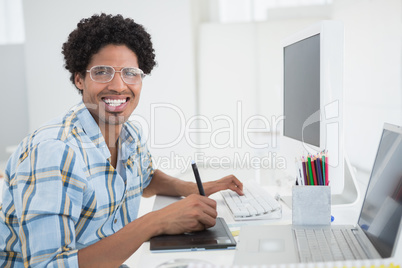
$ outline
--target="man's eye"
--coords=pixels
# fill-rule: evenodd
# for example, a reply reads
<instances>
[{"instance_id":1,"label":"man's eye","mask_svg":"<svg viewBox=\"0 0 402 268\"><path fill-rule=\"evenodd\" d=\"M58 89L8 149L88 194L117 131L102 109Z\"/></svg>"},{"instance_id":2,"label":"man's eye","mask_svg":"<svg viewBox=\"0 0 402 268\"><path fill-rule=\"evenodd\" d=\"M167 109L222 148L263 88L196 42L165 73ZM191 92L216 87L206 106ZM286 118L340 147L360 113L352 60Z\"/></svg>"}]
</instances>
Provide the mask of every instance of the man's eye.
<instances>
[{"instance_id":1,"label":"man's eye","mask_svg":"<svg viewBox=\"0 0 402 268\"><path fill-rule=\"evenodd\" d=\"M114 72L108 68L102 67L98 68L96 68L93 70L93 74L97 76L111 75Z\"/></svg>"},{"instance_id":2,"label":"man's eye","mask_svg":"<svg viewBox=\"0 0 402 268\"><path fill-rule=\"evenodd\" d=\"M134 77L138 75L137 73L131 72L126 72L125 74L126 76L130 76Z\"/></svg>"},{"instance_id":3,"label":"man's eye","mask_svg":"<svg viewBox=\"0 0 402 268\"><path fill-rule=\"evenodd\" d=\"M96 75L98 76L103 75L108 75L108 72L106 71L96 71L95 74Z\"/></svg>"},{"instance_id":4,"label":"man's eye","mask_svg":"<svg viewBox=\"0 0 402 268\"><path fill-rule=\"evenodd\" d=\"M138 73L134 70L125 70L124 74L126 75L124 76L133 77L134 77L138 75Z\"/></svg>"}]
</instances>

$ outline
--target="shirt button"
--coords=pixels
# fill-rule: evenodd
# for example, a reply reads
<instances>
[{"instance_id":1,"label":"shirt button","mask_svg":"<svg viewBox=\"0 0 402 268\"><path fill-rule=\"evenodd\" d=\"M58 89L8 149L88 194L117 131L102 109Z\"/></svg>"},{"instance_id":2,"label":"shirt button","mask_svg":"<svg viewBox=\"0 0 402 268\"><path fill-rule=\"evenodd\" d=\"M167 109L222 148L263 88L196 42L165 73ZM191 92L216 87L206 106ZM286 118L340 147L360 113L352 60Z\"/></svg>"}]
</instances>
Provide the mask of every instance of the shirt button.
<instances>
[{"instance_id":1,"label":"shirt button","mask_svg":"<svg viewBox=\"0 0 402 268\"><path fill-rule=\"evenodd\" d=\"M114 221L115 225L117 223L117 219L115 219Z\"/></svg>"}]
</instances>

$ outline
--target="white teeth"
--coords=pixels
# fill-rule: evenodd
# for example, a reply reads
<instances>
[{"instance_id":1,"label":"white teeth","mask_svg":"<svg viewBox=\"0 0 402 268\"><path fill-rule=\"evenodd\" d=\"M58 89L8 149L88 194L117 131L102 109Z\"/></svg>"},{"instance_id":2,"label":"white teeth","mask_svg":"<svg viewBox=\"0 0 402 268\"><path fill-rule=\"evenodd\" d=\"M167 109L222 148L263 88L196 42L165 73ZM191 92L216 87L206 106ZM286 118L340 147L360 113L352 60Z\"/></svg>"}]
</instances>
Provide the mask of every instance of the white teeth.
<instances>
[{"instance_id":1,"label":"white teeth","mask_svg":"<svg viewBox=\"0 0 402 268\"><path fill-rule=\"evenodd\" d=\"M111 106L118 106L126 102L126 99L104 99L103 101L107 104Z\"/></svg>"}]
</instances>

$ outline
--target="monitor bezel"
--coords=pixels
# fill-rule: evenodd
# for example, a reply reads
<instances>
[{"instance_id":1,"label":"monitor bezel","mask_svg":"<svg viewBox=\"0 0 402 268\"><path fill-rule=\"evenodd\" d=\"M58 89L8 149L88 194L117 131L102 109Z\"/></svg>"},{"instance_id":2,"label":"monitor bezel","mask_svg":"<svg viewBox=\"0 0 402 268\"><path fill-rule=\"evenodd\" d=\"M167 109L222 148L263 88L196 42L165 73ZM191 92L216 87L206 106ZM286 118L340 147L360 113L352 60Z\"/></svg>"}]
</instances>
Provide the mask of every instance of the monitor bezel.
<instances>
[{"instance_id":1,"label":"monitor bezel","mask_svg":"<svg viewBox=\"0 0 402 268\"><path fill-rule=\"evenodd\" d=\"M281 135L284 137L283 142L288 144L283 147L289 150L294 150L295 153L286 152L289 163L295 157L309 153L313 154L324 150L328 150L329 162L329 173L331 177L331 194L341 194L345 186L344 153L344 136L343 119L344 115L343 102L343 66L344 44L344 27L342 22L329 20L327 21L321 21L306 28L284 39L282 45L282 54L286 47L318 34L320 37L320 146L315 146L310 144L306 144L289 137L284 136L284 122L281 128ZM295 169L289 168L288 172L293 173ZM284 94L284 84L281 92Z\"/></svg>"}]
</instances>

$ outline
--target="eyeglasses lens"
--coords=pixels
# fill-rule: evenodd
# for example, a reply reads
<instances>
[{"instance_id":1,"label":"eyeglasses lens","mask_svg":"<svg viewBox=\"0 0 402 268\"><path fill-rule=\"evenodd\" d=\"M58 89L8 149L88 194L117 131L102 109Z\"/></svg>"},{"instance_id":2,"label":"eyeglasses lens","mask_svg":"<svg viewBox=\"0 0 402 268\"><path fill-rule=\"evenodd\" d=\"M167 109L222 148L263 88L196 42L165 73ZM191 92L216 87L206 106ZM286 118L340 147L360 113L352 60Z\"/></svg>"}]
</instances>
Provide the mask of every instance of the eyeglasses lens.
<instances>
[{"instance_id":1,"label":"eyeglasses lens","mask_svg":"<svg viewBox=\"0 0 402 268\"><path fill-rule=\"evenodd\" d=\"M113 78L115 70L111 67L105 66L96 66L91 69L91 77L94 81L104 83L104 82L108 82Z\"/></svg>"},{"instance_id":2,"label":"eyeglasses lens","mask_svg":"<svg viewBox=\"0 0 402 268\"><path fill-rule=\"evenodd\" d=\"M110 82L113 78L115 74L115 72L120 72L122 77L123 81L128 84L136 84L141 83L142 79L144 75L141 70L140 70L136 68L126 67L124 68L120 71L115 71L114 67L108 66L95 66L91 68L90 73L92 80L96 82L105 83Z\"/></svg>"},{"instance_id":3,"label":"eyeglasses lens","mask_svg":"<svg viewBox=\"0 0 402 268\"><path fill-rule=\"evenodd\" d=\"M123 68L121 71L123 79L127 84L137 84L141 82L142 78L142 74L138 69L132 68Z\"/></svg>"}]
</instances>

